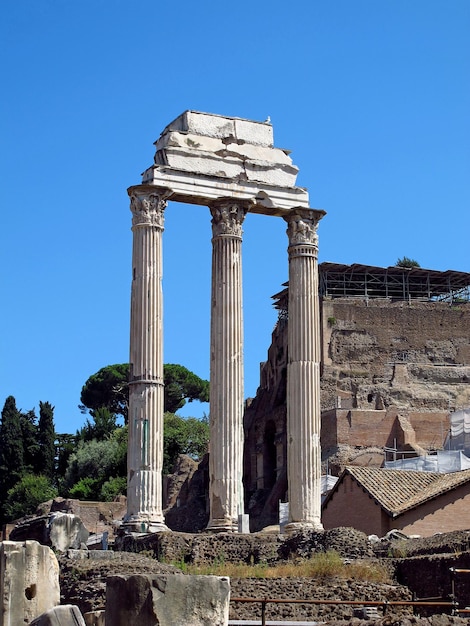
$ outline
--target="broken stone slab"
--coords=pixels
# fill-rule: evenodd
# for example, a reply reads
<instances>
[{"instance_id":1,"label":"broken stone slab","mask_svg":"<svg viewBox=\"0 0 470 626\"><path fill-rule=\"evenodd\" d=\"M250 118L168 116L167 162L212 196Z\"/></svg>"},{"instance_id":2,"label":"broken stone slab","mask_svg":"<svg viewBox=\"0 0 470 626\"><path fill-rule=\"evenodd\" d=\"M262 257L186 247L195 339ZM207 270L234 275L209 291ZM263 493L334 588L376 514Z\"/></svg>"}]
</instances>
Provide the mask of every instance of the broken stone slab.
<instances>
[{"instance_id":1,"label":"broken stone slab","mask_svg":"<svg viewBox=\"0 0 470 626\"><path fill-rule=\"evenodd\" d=\"M255 182L286 188L294 188L299 169L290 163L280 163L272 158L278 155L266 155L266 159L257 159L241 158L238 154L224 150L223 155L195 150L185 150L170 148L164 148L156 153L154 159L156 165L167 166L178 171L190 172L196 175L213 176L218 178L234 180L244 179Z\"/></svg>"},{"instance_id":2,"label":"broken stone slab","mask_svg":"<svg viewBox=\"0 0 470 626\"><path fill-rule=\"evenodd\" d=\"M193 112L186 112L166 128L155 144L156 150L154 161L156 166L165 166L177 171L190 172L194 175L200 175L220 178L226 180L246 180L286 188L294 188L299 168L294 166L286 150L275 148L272 143L272 126L262 123Z\"/></svg>"},{"instance_id":3,"label":"broken stone slab","mask_svg":"<svg viewBox=\"0 0 470 626\"><path fill-rule=\"evenodd\" d=\"M29 626L87 626L81 613L78 607L74 605L62 605L53 608L45 612L30 623Z\"/></svg>"},{"instance_id":4,"label":"broken stone slab","mask_svg":"<svg viewBox=\"0 0 470 626\"><path fill-rule=\"evenodd\" d=\"M187 110L170 123L162 132L163 135L171 131L177 131L210 137L223 139L232 137L239 141L262 146L272 147L273 143L273 129L270 123L254 121L236 117L228 117L220 115L188 110Z\"/></svg>"},{"instance_id":5,"label":"broken stone slab","mask_svg":"<svg viewBox=\"0 0 470 626\"><path fill-rule=\"evenodd\" d=\"M86 542L86 547L90 550L104 550L104 551L108 550L108 537L109 533L106 531L102 533L90 534Z\"/></svg>"},{"instance_id":6,"label":"broken stone slab","mask_svg":"<svg viewBox=\"0 0 470 626\"><path fill-rule=\"evenodd\" d=\"M28 623L43 613L59 604L60 600L59 573L59 566L53 551L48 547L31 540L26 542L5 541L0 543L0 596L1 600L0 615L0 626L18 625Z\"/></svg>"},{"instance_id":7,"label":"broken stone slab","mask_svg":"<svg viewBox=\"0 0 470 626\"><path fill-rule=\"evenodd\" d=\"M105 623L114 626L151 626L155 625L166 626L227 626L229 610L230 582L228 577L175 575L161 576L139 575L117 575L107 578L105 618Z\"/></svg>"},{"instance_id":8,"label":"broken stone slab","mask_svg":"<svg viewBox=\"0 0 470 626\"><path fill-rule=\"evenodd\" d=\"M262 146L238 141L232 137L223 139L177 132L168 132L161 136L155 144L157 154L164 150L177 149L181 152L190 154L205 153L215 155L221 158L225 158L229 157L241 160L249 159L257 161L265 161L281 165L292 165L292 160L288 155L288 151L278 148ZM160 164L170 164L161 161Z\"/></svg>"},{"instance_id":9,"label":"broken stone slab","mask_svg":"<svg viewBox=\"0 0 470 626\"><path fill-rule=\"evenodd\" d=\"M53 548L59 551L63 552L70 548L73 549L79 549L82 545L86 545L89 533L78 516L68 513L56 512L49 515L48 526L48 534L50 543Z\"/></svg>"},{"instance_id":10,"label":"broken stone slab","mask_svg":"<svg viewBox=\"0 0 470 626\"><path fill-rule=\"evenodd\" d=\"M36 518L21 520L10 533L10 539L13 541L35 540L44 545L49 546L58 551L63 552L69 549L79 549L86 544L89 534L81 520L78 516L70 513L56 512Z\"/></svg>"}]
</instances>

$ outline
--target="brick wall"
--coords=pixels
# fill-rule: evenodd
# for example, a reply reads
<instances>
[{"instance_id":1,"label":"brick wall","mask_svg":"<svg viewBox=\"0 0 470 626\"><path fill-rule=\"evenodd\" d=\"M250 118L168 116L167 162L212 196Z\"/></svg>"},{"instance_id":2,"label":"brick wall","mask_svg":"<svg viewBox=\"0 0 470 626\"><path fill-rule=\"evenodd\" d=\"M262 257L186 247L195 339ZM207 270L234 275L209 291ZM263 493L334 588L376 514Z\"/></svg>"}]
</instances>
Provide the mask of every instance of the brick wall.
<instances>
[{"instance_id":1,"label":"brick wall","mask_svg":"<svg viewBox=\"0 0 470 626\"><path fill-rule=\"evenodd\" d=\"M380 537L385 535L388 530L388 523L385 515L381 508L349 475L345 475L342 482L329 500L322 512L322 522L326 531L337 527L352 527L369 535L374 533Z\"/></svg>"},{"instance_id":2,"label":"brick wall","mask_svg":"<svg viewBox=\"0 0 470 626\"><path fill-rule=\"evenodd\" d=\"M465 530L470 528L470 485L466 484L459 487L430 501L425 503L418 508L407 513L395 519L396 525L391 527L402 529L406 534L418 534L422 536L428 536L440 532L447 532L453 530Z\"/></svg>"},{"instance_id":3,"label":"brick wall","mask_svg":"<svg viewBox=\"0 0 470 626\"><path fill-rule=\"evenodd\" d=\"M391 302L387 300L340 299L322 300L322 410L337 408L381 409L395 405L405 410L445 412L467 406L470 402L470 304L463 304L453 307L446 303L430 302Z\"/></svg>"}]
</instances>

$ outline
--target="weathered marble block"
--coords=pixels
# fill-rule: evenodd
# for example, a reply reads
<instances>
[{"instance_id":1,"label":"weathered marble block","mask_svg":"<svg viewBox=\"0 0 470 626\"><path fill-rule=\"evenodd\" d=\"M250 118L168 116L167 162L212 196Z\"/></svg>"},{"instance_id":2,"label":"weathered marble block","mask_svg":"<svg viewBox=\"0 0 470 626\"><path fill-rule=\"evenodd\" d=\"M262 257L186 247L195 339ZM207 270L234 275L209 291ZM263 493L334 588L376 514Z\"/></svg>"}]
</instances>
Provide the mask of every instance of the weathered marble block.
<instances>
[{"instance_id":1,"label":"weathered marble block","mask_svg":"<svg viewBox=\"0 0 470 626\"><path fill-rule=\"evenodd\" d=\"M64 605L55 607L44 613L37 618L30 622L29 626L87 626L78 607L73 605Z\"/></svg>"},{"instance_id":2,"label":"weathered marble block","mask_svg":"<svg viewBox=\"0 0 470 626\"><path fill-rule=\"evenodd\" d=\"M57 511L44 516L23 520L16 525L10 534L11 541L16 541L37 540L42 544L47 545L58 551L63 552L69 549L80 549L82 544L86 544L89 534L82 521L77 515Z\"/></svg>"},{"instance_id":3,"label":"weathered marble block","mask_svg":"<svg viewBox=\"0 0 470 626\"><path fill-rule=\"evenodd\" d=\"M251 144L272 147L273 143L273 129L271 124L233 117L226 117L220 115L188 110L179 116L163 130L162 135L170 131L178 131L217 138L235 137L240 141L244 141Z\"/></svg>"},{"instance_id":4,"label":"weathered marble block","mask_svg":"<svg viewBox=\"0 0 470 626\"><path fill-rule=\"evenodd\" d=\"M224 626L228 625L230 586L229 577L176 575L160 576L134 575L127 576L118 575L107 578L105 624L115 626L170 626Z\"/></svg>"},{"instance_id":5,"label":"weathered marble block","mask_svg":"<svg viewBox=\"0 0 470 626\"><path fill-rule=\"evenodd\" d=\"M52 550L48 547L42 545L35 541L16 542L10 541L0 542L0 591L1 597L0 620L0 626L9 626L27 624L46 611L59 604L60 600L59 575L59 568L57 560Z\"/></svg>"}]
</instances>

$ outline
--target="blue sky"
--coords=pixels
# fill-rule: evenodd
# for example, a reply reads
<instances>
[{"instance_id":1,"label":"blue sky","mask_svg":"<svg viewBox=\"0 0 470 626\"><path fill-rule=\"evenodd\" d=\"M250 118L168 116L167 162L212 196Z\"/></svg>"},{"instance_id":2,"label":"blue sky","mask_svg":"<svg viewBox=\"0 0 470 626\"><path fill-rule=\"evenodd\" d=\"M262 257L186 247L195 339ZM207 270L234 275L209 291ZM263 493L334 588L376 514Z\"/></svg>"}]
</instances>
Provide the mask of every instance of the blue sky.
<instances>
[{"instance_id":1,"label":"blue sky","mask_svg":"<svg viewBox=\"0 0 470 626\"><path fill-rule=\"evenodd\" d=\"M53 403L58 432L74 432L85 421L77 407L83 382L103 365L128 361L131 252L131 217L126 190L153 161L154 143L165 126L187 108L262 121L271 116L276 147L291 148L293 161L300 169L297 183L309 189L311 206L328 211L320 226L320 261L388 266L404 255L417 259L423 268L470 271L468 244L470 221L470 2L466 0L369 0L219 1L81 0L5 0L0 34L3 96L1 100L1 158L3 218L0 239L2 278L0 403L13 394L20 409L38 408L40 400ZM207 208L170 203L166 211L164 242L165 363L181 363L203 378L209 377L209 329L211 240L210 214ZM246 396L254 396L259 382L259 363L265 360L276 318L270 299L287 279L287 239L283 219L249 214L245 220L243 245ZM209 409L193 402L181 413L198 416Z\"/></svg>"}]
</instances>

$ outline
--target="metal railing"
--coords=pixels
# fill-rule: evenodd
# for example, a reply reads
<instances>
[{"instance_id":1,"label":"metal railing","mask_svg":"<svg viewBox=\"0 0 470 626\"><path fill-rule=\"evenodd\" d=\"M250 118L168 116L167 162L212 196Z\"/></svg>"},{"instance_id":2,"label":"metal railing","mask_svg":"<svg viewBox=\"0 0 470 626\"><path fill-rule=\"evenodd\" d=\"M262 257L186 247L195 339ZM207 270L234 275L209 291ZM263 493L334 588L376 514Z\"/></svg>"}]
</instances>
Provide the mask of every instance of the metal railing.
<instances>
[{"instance_id":1,"label":"metal railing","mask_svg":"<svg viewBox=\"0 0 470 626\"><path fill-rule=\"evenodd\" d=\"M261 604L261 617L260 626L267 626L266 617L266 608L268 604L283 604L338 605L344 605L368 607L382 607L385 613L389 607L396 606L446 607L451 609L453 614L466 613L470 613L470 609L458 609L458 603L453 599L448 601L440 600L411 600L407 601L369 600L342 600L320 599L309 600L305 599L254 598L232 597L229 602L240 603L257 603ZM231 623L236 623L233 619ZM277 623L281 625L282 621Z\"/></svg>"}]
</instances>

